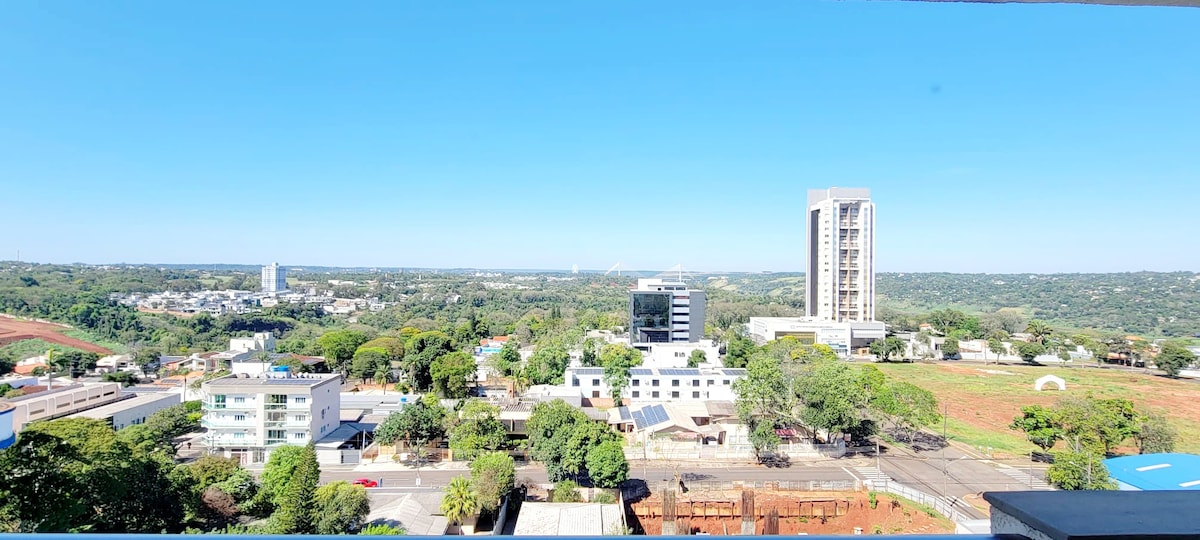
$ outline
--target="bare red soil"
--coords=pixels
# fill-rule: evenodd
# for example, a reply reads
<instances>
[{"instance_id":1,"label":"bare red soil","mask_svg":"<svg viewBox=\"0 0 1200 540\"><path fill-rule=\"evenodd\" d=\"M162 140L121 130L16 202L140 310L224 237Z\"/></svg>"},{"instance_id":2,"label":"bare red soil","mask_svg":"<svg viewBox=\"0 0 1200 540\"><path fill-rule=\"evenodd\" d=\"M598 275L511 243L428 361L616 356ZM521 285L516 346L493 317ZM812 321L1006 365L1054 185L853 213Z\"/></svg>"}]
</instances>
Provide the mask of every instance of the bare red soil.
<instances>
[{"instance_id":1,"label":"bare red soil","mask_svg":"<svg viewBox=\"0 0 1200 540\"><path fill-rule=\"evenodd\" d=\"M765 534L766 514L772 510L778 511L778 535L815 534L854 534L856 528L867 534L877 533L894 534L946 534L954 531L947 520L934 518L906 502L902 503L885 494L878 494L876 509L870 507L868 494L863 492L805 492L756 491L754 505L755 534ZM679 534L737 535L741 533L742 513L740 494L735 492L707 492L686 495L677 500L676 525ZM646 535L660 535L662 531L662 501L658 494L631 504L632 515Z\"/></svg>"},{"instance_id":2,"label":"bare red soil","mask_svg":"<svg viewBox=\"0 0 1200 540\"><path fill-rule=\"evenodd\" d=\"M67 328L56 324L14 319L4 316L0 316L0 346L28 339L40 339L44 341L95 353L102 355L109 355L113 352L98 345L64 335L59 332Z\"/></svg>"}]
</instances>

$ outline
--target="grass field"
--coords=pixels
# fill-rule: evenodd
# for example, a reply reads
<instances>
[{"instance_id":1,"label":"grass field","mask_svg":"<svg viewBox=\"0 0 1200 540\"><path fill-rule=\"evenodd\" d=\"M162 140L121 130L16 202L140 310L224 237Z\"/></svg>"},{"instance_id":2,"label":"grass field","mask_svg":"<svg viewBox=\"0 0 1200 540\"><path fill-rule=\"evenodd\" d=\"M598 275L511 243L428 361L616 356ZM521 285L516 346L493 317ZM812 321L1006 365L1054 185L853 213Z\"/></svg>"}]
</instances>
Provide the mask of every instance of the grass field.
<instances>
[{"instance_id":1,"label":"grass field","mask_svg":"<svg viewBox=\"0 0 1200 540\"><path fill-rule=\"evenodd\" d=\"M12 343L0 348L0 356L8 357L14 360L19 360L44 354L51 348L58 352L64 352L70 350L79 350L64 345L52 343L38 339L27 339Z\"/></svg>"},{"instance_id":2,"label":"grass field","mask_svg":"<svg viewBox=\"0 0 1200 540\"><path fill-rule=\"evenodd\" d=\"M128 353L128 347L118 343L101 339L84 330L76 329L68 329L61 332L63 334L70 337L98 345L112 351L116 354L124 354Z\"/></svg>"},{"instance_id":3,"label":"grass field","mask_svg":"<svg viewBox=\"0 0 1200 540\"><path fill-rule=\"evenodd\" d=\"M1173 380L1147 373L1107 369L1001 365L984 366L939 363L935 364L875 364L883 371L896 379L910 382L931 391L948 411L947 430L949 438L977 447L992 447L997 454L1022 455L1036 448L1019 432L1007 428L1022 406L1033 404L1050 405L1063 395L1084 395L1089 392L1100 398L1124 398L1132 400L1140 410L1159 412L1167 416L1178 431L1176 451L1200 453L1200 408L1196 404L1200 399L1200 383L1184 380ZM1068 390L1060 392L1051 385L1041 392L1033 390L1034 381L1048 373L1064 378Z\"/></svg>"}]
</instances>

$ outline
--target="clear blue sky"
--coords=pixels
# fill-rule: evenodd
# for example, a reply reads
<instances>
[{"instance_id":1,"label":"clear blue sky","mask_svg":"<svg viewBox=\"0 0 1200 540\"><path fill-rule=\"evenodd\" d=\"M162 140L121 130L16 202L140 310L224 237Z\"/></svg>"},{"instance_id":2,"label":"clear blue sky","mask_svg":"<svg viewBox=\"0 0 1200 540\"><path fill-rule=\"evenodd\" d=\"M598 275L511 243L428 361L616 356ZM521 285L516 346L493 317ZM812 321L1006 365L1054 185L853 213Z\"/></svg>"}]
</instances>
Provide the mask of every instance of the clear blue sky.
<instances>
[{"instance_id":1,"label":"clear blue sky","mask_svg":"<svg viewBox=\"0 0 1200 540\"><path fill-rule=\"evenodd\" d=\"M664 269L681 262L687 270L803 270L805 190L830 186L869 187L878 205L877 259L881 271L1065 272L1200 269L1200 39L1200 9L800 1L750 2L163 2L0 2L0 258L49 262L278 263L292 265L603 269L620 260L626 268Z\"/></svg>"}]
</instances>

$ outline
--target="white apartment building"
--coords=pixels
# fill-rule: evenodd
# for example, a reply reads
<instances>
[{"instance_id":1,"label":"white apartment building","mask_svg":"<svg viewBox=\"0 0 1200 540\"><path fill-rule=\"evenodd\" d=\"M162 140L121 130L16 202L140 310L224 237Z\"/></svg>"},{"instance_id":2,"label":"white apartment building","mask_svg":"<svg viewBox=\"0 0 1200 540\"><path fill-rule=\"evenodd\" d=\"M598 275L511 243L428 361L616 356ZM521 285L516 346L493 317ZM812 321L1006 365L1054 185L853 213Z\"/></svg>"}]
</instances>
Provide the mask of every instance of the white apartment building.
<instances>
[{"instance_id":1,"label":"white apartment building","mask_svg":"<svg viewBox=\"0 0 1200 540\"><path fill-rule=\"evenodd\" d=\"M865 322L875 320L875 253L874 246L875 204L871 201L869 188L834 188L810 191L808 197L808 220L806 284L806 315L824 320Z\"/></svg>"},{"instance_id":2,"label":"white apartment building","mask_svg":"<svg viewBox=\"0 0 1200 540\"><path fill-rule=\"evenodd\" d=\"M631 368L629 385L622 391L622 399L630 403L680 401L709 401L714 400L729 401L737 399L732 387L734 381L746 376L746 369L716 368ZM578 391L582 398L611 398L611 391L604 379L603 368L589 367L569 367L565 374L565 386Z\"/></svg>"},{"instance_id":3,"label":"white apartment building","mask_svg":"<svg viewBox=\"0 0 1200 540\"><path fill-rule=\"evenodd\" d=\"M273 263L267 266L263 266L261 272L261 286L263 292L281 292L287 290L286 277L286 268L280 267L277 263Z\"/></svg>"},{"instance_id":4,"label":"white apartment building","mask_svg":"<svg viewBox=\"0 0 1200 540\"><path fill-rule=\"evenodd\" d=\"M244 464L265 462L273 448L283 445L303 445L323 438L340 425L340 374L292 374L284 368L255 376L245 374L231 375L205 382L202 425L207 428L206 443L212 453L238 459Z\"/></svg>"},{"instance_id":5,"label":"white apartment building","mask_svg":"<svg viewBox=\"0 0 1200 540\"><path fill-rule=\"evenodd\" d=\"M156 392L136 395L110 404L68 415L67 418L89 418L104 421L116 431L132 425L143 424L153 413L182 403L182 394L174 392Z\"/></svg>"},{"instance_id":6,"label":"white apartment building","mask_svg":"<svg viewBox=\"0 0 1200 540\"><path fill-rule=\"evenodd\" d=\"M685 283L654 278L638 279L637 288L630 291L629 311L631 344L644 343L697 342L704 336L706 297L705 291L689 289Z\"/></svg>"},{"instance_id":7,"label":"white apartment building","mask_svg":"<svg viewBox=\"0 0 1200 540\"><path fill-rule=\"evenodd\" d=\"M761 344L786 337L793 337L806 344L822 344L830 346L839 356L847 357L856 349L868 346L872 341L886 337L886 328L883 322L840 322L812 317L750 317L747 327L750 336L756 343Z\"/></svg>"}]
</instances>

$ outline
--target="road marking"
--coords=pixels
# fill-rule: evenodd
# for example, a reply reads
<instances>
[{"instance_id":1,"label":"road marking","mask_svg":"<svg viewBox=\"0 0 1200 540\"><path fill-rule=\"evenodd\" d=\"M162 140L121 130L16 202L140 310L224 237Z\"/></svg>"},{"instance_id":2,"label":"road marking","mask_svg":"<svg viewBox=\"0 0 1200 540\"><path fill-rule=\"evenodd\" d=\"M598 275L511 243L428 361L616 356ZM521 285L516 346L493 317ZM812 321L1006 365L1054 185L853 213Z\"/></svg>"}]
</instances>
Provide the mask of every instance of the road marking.
<instances>
[{"instance_id":1,"label":"road marking","mask_svg":"<svg viewBox=\"0 0 1200 540\"><path fill-rule=\"evenodd\" d=\"M1054 489L1042 479L1029 475L1026 471L1006 466L1001 466L997 470L1025 486L1029 486L1033 489L1038 490L1050 490Z\"/></svg>"}]
</instances>

